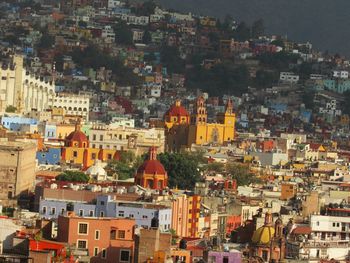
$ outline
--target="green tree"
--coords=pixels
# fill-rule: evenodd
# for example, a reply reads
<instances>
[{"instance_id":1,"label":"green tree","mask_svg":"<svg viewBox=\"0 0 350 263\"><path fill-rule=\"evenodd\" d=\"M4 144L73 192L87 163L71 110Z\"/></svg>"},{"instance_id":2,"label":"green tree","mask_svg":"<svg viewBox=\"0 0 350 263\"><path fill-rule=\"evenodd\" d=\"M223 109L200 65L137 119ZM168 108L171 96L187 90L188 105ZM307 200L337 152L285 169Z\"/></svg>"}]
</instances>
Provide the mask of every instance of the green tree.
<instances>
[{"instance_id":1,"label":"green tree","mask_svg":"<svg viewBox=\"0 0 350 263\"><path fill-rule=\"evenodd\" d=\"M211 164L206 165L205 169L210 172L222 173L225 169L225 167L222 163L214 162L213 163L209 163Z\"/></svg>"},{"instance_id":2,"label":"green tree","mask_svg":"<svg viewBox=\"0 0 350 263\"><path fill-rule=\"evenodd\" d=\"M5 112L10 113L15 113L17 109L17 108L11 105L8 105L5 110Z\"/></svg>"},{"instance_id":3,"label":"green tree","mask_svg":"<svg viewBox=\"0 0 350 263\"><path fill-rule=\"evenodd\" d=\"M349 114L350 116L350 90L347 91L343 93L344 99L344 101L342 105L343 111L345 114Z\"/></svg>"},{"instance_id":4,"label":"green tree","mask_svg":"<svg viewBox=\"0 0 350 263\"><path fill-rule=\"evenodd\" d=\"M117 39L115 39L117 43L125 45L133 45L133 34L130 27L128 26L126 22L122 21L119 22L119 23L114 26L115 38Z\"/></svg>"},{"instance_id":5,"label":"green tree","mask_svg":"<svg viewBox=\"0 0 350 263\"><path fill-rule=\"evenodd\" d=\"M125 180L131 178L135 175L135 173L138 168L142 163L145 159L141 157L136 157L134 153L130 151L122 151L120 155L120 159L109 162L106 168L107 172L110 176L116 175L119 180Z\"/></svg>"},{"instance_id":6,"label":"green tree","mask_svg":"<svg viewBox=\"0 0 350 263\"><path fill-rule=\"evenodd\" d=\"M177 46L169 46L163 45L160 51L161 59L161 61L167 68L170 73L183 73L184 71L185 61L180 58L180 54Z\"/></svg>"},{"instance_id":7,"label":"green tree","mask_svg":"<svg viewBox=\"0 0 350 263\"><path fill-rule=\"evenodd\" d=\"M148 44L151 43L152 39L151 33L147 30L145 30L142 41L144 44Z\"/></svg>"},{"instance_id":8,"label":"green tree","mask_svg":"<svg viewBox=\"0 0 350 263\"><path fill-rule=\"evenodd\" d=\"M249 27L247 26L245 22L240 22L242 23L239 23L234 33L234 38L238 40L239 41L244 41L249 40L251 35L251 31Z\"/></svg>"},{"instance_id":9,"label":"green tree","mask_svg":"<svg viewBox=\"0 0 350 263\"><path fill-rule=\"evenodd\" d=\"M62 181L79 182L85 182L85 183L89 181L89 176L82 172L78 171L73 171L67 170L55 177L57 178L54 178L58 181Z\"/></svg>"},{"instance_id":10,"label":"green tree","mask_svg":"<svg viewBox=\"0 0 350 263\"><path fill-rule=\"evenodd\" d=\"M261 181L254 175L256 174L251 173L248 166L237 163L231 163L227 165L227 171L230 175L231 177L237 181L237 185L240 186L248 185L252 183L255 183Z\"/></svg>"},{"instance_id":11,"label":"green tree","mask_svg":"<svg viewBox=\"0 0 350 263\"><path fill-rule=\"evenodd\" d=\"M156 7L156 5L155 1L151 0L149 0L144 2L143 2L141 6L136 9L136 13L139 15L146 16L151 16L149 15L154 14L154 11Z\"/></svg>"},{"instance_id":12,"label":"green tree","mask_svg":"<svg viewBox=\"0 0 350 263\"><path fill-rule=\"evenodd\" d=\"M38 42L38 47L41 48L45 49L52 48L52 47L55 43L55 39L54 36L49 35L47 32L44 32L42 35L42 36L39 43Z\"/></svg>"},{"instance_id":13,"label":"green tree","mask_svg":"<svg viewBox=\"0 0 350 263\"><path fill-rule=\"evenodd\" d=\"M278 81L278 77L274 71L269 71L265 70L261 69L263 70L258 70L256 73L255 82L255 86L259 88L265 88L270 87L275 83Z\"/></svg>"},{"instance_id":14,"label":"green tree","mask_svg":"<svg viewBox=\"0 0 350 263\"><path fill-rule=\"evenodd\" d=\"M253 22L251 30L252 38L256 38L255 39L259 38L259 37L264 35L265 29L264 23L263 19L259 19Z\"/></svg>"},{"instance_id":15,"label":"green tree","mask_svg":"<svg viewBox=\"0 0 350 263\"><path fill-rule=\"evenodd\" d=\"M193 154L187 153L171 153L165 152L167 153L162 153L158 155L158 159L163 165L168 174L169 186L170 188L178 187L181 189L187 189L192 190L197 182L201 180L199 166L198 156Z\"/></svg>"}]
</instances>

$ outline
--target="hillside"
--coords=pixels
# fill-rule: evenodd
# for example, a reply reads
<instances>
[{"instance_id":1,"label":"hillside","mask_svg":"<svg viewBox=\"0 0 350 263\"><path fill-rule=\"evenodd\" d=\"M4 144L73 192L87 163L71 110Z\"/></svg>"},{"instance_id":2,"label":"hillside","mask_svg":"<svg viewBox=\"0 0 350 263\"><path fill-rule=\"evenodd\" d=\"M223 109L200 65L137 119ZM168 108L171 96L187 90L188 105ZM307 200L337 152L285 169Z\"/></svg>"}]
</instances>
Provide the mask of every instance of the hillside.
<instances>
[{"instance_id":1,"label":"hillside","mask_svg":"<svg viewBox=\"0 0 350 263\"><path fill-rule=\"evenodd\" d=\"M285 35L296 41L311 41L316 49L333 51L350 57L350 49L348 43L350 39L350 1L348 0L249 0L159 0L162 6L181 11L192 12L198 14L209 15L223 18L226 14L230 14L238 21L244 21L251 22L259 18L263 18L267 29L267 33Z\"/></svg>"}]
</instances>

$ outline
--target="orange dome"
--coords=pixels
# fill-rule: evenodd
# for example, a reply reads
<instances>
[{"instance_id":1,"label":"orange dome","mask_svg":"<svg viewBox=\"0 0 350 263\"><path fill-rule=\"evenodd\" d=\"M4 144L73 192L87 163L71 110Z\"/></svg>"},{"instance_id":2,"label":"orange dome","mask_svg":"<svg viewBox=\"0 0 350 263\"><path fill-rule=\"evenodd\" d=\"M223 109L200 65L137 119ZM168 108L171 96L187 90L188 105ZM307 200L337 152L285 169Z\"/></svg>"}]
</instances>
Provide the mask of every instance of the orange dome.
<instances>
[{"instance_id":1,"label":"orange dome","mask_svg":"<svg viewBox=\"0 0 350 263\"><path fill-rule=\"evenodd\" d=\"M135 176L135 183L143 187L147 188L160 190L164 189L167 185L168 178L167 173L163 165L156 159L157 155L156 147L151 147L149 153L149 159L147 160L139 167Z\"/></svg>"},{"instance_id":2,"label":"orange dome","mask_svg":"<svg viewBox=\"0 0 350 263\"><path fill-rule=\"evenodd\" d=\"M79 121L76 125L75 130L68 135L65 140L66 142L66 146L75 147L84 147L82 148L88 147L88 143L89 143L88 139L84 132L83 133L80 129L80 125Z\"/></svg>"},{"instance_id":3,"label":"orange dome","mask_svg":"<svg viewBox=\"0 0 350 263\"><path fill-rule=\"evenodd\" d=\"M165 175L166 173L164 166L157 160L147 160L138 168L137 173L141 174L143 173L148 174L152 174Z\"/></svg>"},{"instance_id":4,"label":"orange dome","mask_svg":"<svg viewBox=\"0 0 350 263\"><path fill-rule=\"evenodd\" d=\"M66 138L66 140L73 141L83 142L87 142L88 141L87 137L83 132L79 131L74 131L70 133Z\"/></svg>"}]
</instances>

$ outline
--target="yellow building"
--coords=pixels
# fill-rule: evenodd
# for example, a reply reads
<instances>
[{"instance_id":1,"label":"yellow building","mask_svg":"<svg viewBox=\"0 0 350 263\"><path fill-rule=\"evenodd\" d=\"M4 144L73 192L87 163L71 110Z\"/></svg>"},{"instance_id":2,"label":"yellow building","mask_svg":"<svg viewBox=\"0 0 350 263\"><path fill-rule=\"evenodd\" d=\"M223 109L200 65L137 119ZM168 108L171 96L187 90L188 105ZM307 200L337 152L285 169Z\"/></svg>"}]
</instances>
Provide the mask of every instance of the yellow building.
<instances>
[{"instance_id":1,"label":"yellow building","mask_svg":"<svg viewBox=\"0 0 350 263\"><path fill-rule=\"evenodd\" d=\"M89 148L89 141L87 137L80 129L80 123L75 125L75 130L68 135L65 139L65 144L62 150L62 154L61 158L63 162L78 165L80 165L84 170L94 164L97 159L103 162L111 160L119 160L120 154L115 150L109 149Z\"/></svg>"},{"instance_id":2,"label":"yellow building","mask_svg":"<svg viewBox=\"0 0 350 263\"><path fill-rule=\"evenodd\" d=\"M233 140L235 135L235 114L233 110L232 100L227 101L225 112L217 114L217 121L214 123L207 123L207 113L205 105L205 101L203 97L199 97L196 102L195 108L193 114L191 115L190 122L188 120L188 114L186 110L179 110L180 104L176 102L177 114L170 114L175 111L168 111L165 116L165 125L167 129L166 143L168 151L178 151L182 148L189 148L193 144L201 145L210 144L222 145Z\"/></svg>"}]
</instances>

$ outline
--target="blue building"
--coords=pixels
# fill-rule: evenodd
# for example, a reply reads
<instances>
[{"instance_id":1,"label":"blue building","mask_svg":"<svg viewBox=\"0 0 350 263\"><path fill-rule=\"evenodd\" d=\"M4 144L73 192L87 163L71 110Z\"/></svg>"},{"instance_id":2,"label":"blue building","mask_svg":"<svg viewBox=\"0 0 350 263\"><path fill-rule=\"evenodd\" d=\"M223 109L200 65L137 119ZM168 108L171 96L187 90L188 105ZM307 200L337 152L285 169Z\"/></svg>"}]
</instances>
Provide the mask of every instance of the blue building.
<instances>
[{"instance_id":1,"label":"blue building","mask_svg":"<svg viewBox=\"0 0 350 263\"><path fill-rule=\"evenodd\" d=\"M22 117L14 116L3 116L1 119L1 124L6 128L12 131L19 131L21 130L23 126L32 126L32 125L37 127L38 121L35 119Z\"/></svg>"},{"instance_id":2,"label":"blue building","mask_svg":"<svg viewBox=\"0 0 350 263\"><path fill-rule=\"evenodd\" d=\"M72 202L65 200L40 200L39 211L39 213L42 218L49 219L57 219L59 215L65 215L67 211L71 211L75 213L77 216L86 217L94 217L95 215L95 209L96 205L92 204L85 203L79 202Z\"/></svg>"},{"instance_id":3,"label":"blue building","mask_svg":"<svg viewBox=\"0 0 350 263\"><path fill-rule=\"evenodd\" d=\"M171 227L172 213L172 209L166 206L143 202L131 202L114 200L112 196L106 195L97 196L96 204L77 202L78 201L72 202L68 200L40 200L39 209L40 217L48 219L57 219L59 215L63 215L68 211L73 211L77 216L88 217L101 217L124 218L135 218L136 227L149 228L151 227L151 222L154 217L158 219L159 223L159 228L163 231L169 231Z\"/></svg>"},{"instance_id":4,"label":"blue building","mask_svg":"<svg viewBox=\"0 0 350 263\"><path fill-rule=\"evenodd\" d=\"M36 159L37 159L39 164L46 164L55 165L60 163L61 155L61 149L59 148L48 148L47 150L39 151L36 154Z\"/></svg>"},{"instance_id":5,"label":"blue building","mask_svg":"<svg viewBox=\"0 0 350 263\"><path fill-rule=\"evenodd\" d=\"M105 216L110 217L135 218L136 227L151 228L151 222L154 217L158 219L159 223L159 228L164 231L170 230L171 225L172 211L170 207L163 206L150 203L140 202L130 202L113 200L111 196L106 195L97 197L96 208L96 215L101 217Z\"/></svg>"},{"instance_id":6,"label":"blue building","mask_svg":"<svg viewBox=\"0 0 350 263\"><path fill-rule=\"evenodd\" d=\"M54 139L56 138L57 128L55 124L47 124L45 125L45 129L44 138L47 139Z\"/></svg>"}]
</instances>

